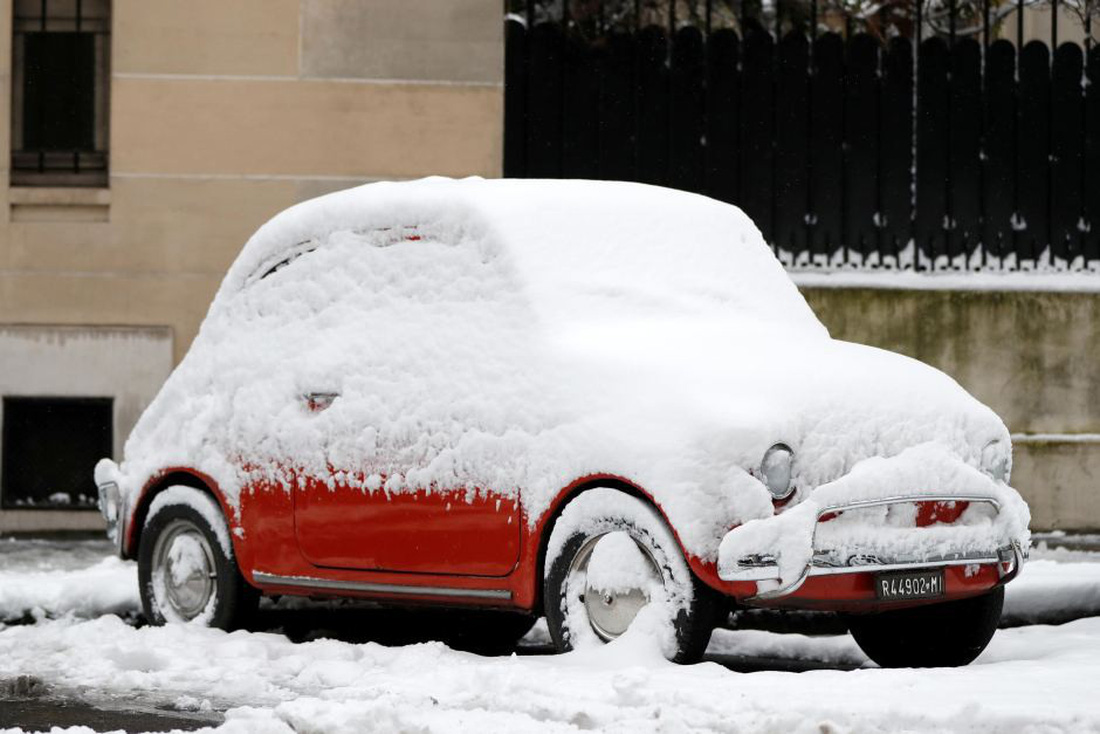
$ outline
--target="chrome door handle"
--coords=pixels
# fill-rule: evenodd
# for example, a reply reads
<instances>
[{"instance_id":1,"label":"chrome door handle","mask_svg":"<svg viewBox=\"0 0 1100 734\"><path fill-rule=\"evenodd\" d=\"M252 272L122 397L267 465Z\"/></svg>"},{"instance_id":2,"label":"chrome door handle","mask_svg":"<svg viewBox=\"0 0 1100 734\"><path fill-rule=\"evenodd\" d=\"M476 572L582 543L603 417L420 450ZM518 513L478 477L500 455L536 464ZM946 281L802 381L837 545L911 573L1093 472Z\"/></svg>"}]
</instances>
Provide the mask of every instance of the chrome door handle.
<instances>
[{"instance_id":1,"label":"chrome door handle","mask_svg":"<svg viewBox=\"0 0 1100 734\"><path fill-rule=\"evenodd\" d=\"M341 394L337 392L309 392L302 396L306 403L307 407L310 412L320 412L330 407L336 398Z\"/></svg>"}]
</instances>

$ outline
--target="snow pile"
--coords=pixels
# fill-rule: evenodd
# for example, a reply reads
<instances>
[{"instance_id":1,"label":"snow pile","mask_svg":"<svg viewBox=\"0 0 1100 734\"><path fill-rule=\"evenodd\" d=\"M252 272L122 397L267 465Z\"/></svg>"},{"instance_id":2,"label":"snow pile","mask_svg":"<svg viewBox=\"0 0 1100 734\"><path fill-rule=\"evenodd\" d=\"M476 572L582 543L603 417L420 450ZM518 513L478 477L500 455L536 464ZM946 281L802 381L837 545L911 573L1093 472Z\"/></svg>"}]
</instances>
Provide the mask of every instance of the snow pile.
<instances>
[{"instance_id":1,"label":"snow pile","mask_svg":"<svg viewBox=\"0 0 1100 734\"><path fill-rule=\"evenodd\" d=\"M455 652L435 643L394 648L322 640L296 645L277 635L224 632L187 625L134 629L110 617L88 622L61 621L0 631L0 679L19 674L37 676L59 691L91 691L144 704L186 702L190 706L229 711L221 732L306 732L419 731L444 733L467 731L569 732L581 729L638 734L663 731L874 732L1088 732L1100 728L1100 702L1094 694L1100 668L1100 619L1081 620L1058 627L1034 627L1000 631L975 665L955 670L879 670L735 673L713 663L679 667L635 649L623 650L620 655L592 656L587 650L562 656L486 658ZM753 654L788 653L811 659L832 658L845 665L860 662L837 638L731 633L724 642Z\"/></svg>"},{"instance_id":2,"label":"snow pile","mask_svg":"<svg viewBox=\"0 0 1100 734\"><path fill-rule=\"evenodd\" d=\"M0 623L17 621L30 616L37 619L73 615L79 617L93 617L105 614L128 614L136 612L140 607L135 563L109 557L87 568L62 570L24 571L0 569Z\"/></svg>"},{"instance_id":3,"label":"snow pile","mask_svg":"<svg viewBox=\"0 0 1100 734\"><path fill-rule=\"evenodd\" d=\"M687 193L622 182L434 180L373 184L304 202L275 217L254 235L231 268L190 351L131 433L121 471L103 461L96 476L117 480L130 504L150 476L166 466L190 466L214 477L234 508L243 490L258 479L293 488L296 475L309 474L370 492L489 490L518 499L532 525L564 486L591 473L617 474L636 481L657 499L689 553L711 561L727 528L773 514L769 494L753 474L768 446L780 441L795 449L794 478L801 497L871 456L894 456L910 446L936 439L959 461L978 467L983 446L1009 436L1000 420L941 372L894 354L830 340L747 216L735 207ZM324 412L309 411L302 396L320 392L340 395Z\"/></svg>"},{"instance_id":4,"label":"snow pile","mask_svg":"<svg viewBox=\"0 0 1100 734\"><path fill-rule=\"evenodd\" d=\"M1013 624L1056 623L1090 614L1100 616L1100 562L1070 562L1064 563L1034 557L1025 566L1019 578L1007 585L1003 622Z\"/></svg>"}]
</instances>

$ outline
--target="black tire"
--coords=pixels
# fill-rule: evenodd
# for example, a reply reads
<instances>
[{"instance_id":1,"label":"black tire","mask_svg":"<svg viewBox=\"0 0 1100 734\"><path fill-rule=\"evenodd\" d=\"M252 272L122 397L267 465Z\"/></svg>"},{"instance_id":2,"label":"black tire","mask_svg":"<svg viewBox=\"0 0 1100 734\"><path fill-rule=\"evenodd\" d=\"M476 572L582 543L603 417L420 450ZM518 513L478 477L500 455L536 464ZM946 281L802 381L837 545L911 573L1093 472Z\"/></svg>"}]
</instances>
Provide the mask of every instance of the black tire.
<instances>
[{"instance_id":1,"label":"black tire","mask_svg":"<svg viewBox=\"0 0 1100 734\"><path fill-rule=\"evenodd\" d=\"M526 613L506 611L456 610L446 610L439 613L439 623L436 629L445 630L439 635L441 640L454 649L485 655L506 655L514 651L519 640L531 630L537 618Z\"/></svg>"},{"instance_id":2,"label":"black tire","mask_svg":"<svg viewBox=\"0 0 1100 734\"><path fill-rule=\"evenodd\" d=\"M866 615L849 615L847 620L850 631L864 653L882 668L958 667L969 664L986 648L997 628L1004 602L1004 587L999 587L989 593L961 600Z\"/></svg>"},{"instance_id":3,"label":"black tire","mask_svg":"<svg viewBox=\"0 0 1100 734\"><path fill-rule=\"evenodd\" d=\"M141 534L138 557L139 587L144 613L148 622L155 625L170 623L198 621L207 626L228 630L240 628L253 619L261 594L242 577L233 555L227 527L219 506L211 496L192 487L174 486L155 497ZM164 544L174 542L185 542L203 551L205 566L192 575L200 586L204 585L202 578L205 574L211 587L196 614L177 608L164 580L172 567L156 560L159 554L165 553ZM214 522L220 522L220 528L215 529Z\"/></svg>"},{"instance_id":4,"label":"black tire","mask_svg":"<svg viewBox=\"0 0 1100 734\"><path fill-rule=\"evenodd\" d=\"M698 581L687 565L678 543L656 511L642 500L606 487L588 491L571 501L557 522L550 539L544 569L544 603L548 629L556 649L561 653L573 649L580 633L590 639L599 639L599 633L589 622L586 611L576 611L584 605L570 604L567 598L568 580L579 554L592 543L612 532L624 532L656 562L666 593L670 592L681 602L668 610L674 617L670 621L675 631L674 649L664 651L670 660L680 663L698 662L705 651L716 622L719 606L715 593Z\"/></svg>"}]
</instances>

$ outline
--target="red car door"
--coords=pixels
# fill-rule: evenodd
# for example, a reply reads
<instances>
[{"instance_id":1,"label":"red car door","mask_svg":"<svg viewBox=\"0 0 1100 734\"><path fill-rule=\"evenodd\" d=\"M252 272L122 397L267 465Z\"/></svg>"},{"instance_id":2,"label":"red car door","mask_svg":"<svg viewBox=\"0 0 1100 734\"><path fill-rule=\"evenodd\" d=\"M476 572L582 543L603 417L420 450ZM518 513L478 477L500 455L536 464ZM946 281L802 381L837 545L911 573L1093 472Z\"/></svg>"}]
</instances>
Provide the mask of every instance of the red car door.
<instances>
[{"instance_id":1,"label":"red car door","mask_svg":"<svg viewBox=\"0 0 1100 734\"><path fill-rule=\"evenodd\" d=\"M463 575L506 576L519 561L520 523L519 501L481 490L468 499L466 490L423 490L388 493L380 489L372 491L337 484L333 487L316 477L307 479L295 492L294 515L298 543L303 556L316 567Z\"/></svg>"}]
</instances>

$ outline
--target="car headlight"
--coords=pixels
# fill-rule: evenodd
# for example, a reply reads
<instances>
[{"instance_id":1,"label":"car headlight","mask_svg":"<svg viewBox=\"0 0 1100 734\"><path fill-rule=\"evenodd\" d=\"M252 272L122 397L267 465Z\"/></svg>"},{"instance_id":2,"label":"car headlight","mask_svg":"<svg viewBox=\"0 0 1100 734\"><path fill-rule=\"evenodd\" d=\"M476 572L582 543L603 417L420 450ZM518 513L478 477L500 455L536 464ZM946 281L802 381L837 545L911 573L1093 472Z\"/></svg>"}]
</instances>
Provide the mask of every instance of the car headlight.
<instances>
[{"instance_id":1,"label":"car headlight","mask_svg":"<svg viewBox=\"0 0 1100 734\"><path fill-rule=\"evenodd\" d=\"M792 474L793 452L787 445L780 443L774 445L765 452L760 468L761 479L775 500L781 500L789 497L793 490L792 481Z\"/></svg>"},{"instance_id":2,"label":"car headlight","mask_svg":"<svg viewBox=\"0 0 1100 734\"><path fill-rule=\"evenodd\" d=\"M121 514L121 497L117 482L106 482L98 486L99 497L98 502L99 509L107 524L107 535L113 541L118 541L118 527Z\"/></svg>"},{"instance_id":3,"label":"car headlight","mask_svg":"<svg viewBox=\"0 0 1100 734\"><path fill-rule=\"evenodd\" d=\"M982 450L981 469L996 481L1008 483L1010 477L1011 463L1010 452L1004 449L1000 440L993 440Z\"/></svg>"}]
</instances>

